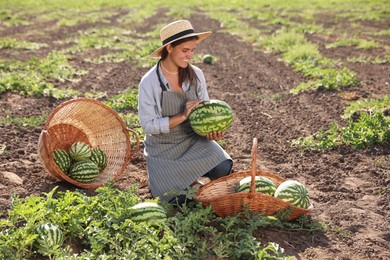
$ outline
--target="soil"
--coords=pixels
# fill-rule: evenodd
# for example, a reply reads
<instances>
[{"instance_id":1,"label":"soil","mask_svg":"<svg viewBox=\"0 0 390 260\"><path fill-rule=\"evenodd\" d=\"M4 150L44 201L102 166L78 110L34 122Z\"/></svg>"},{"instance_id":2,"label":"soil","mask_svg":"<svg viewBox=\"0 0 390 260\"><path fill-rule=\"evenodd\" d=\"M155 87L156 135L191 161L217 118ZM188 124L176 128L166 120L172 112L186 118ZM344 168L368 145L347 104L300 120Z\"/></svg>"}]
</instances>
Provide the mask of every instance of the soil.
<instances>
[{"instance_id":1,"label":"soil","mask_svg":"<svg viewBox=\"0 0 390 260\"><path fill-rule=\"evenodd\" d=\"M350 47L324 48L336 35L307 34L307 39L317 44L322 55L328 58L341 60L344 66L357 73L361 86L338 91L323 91L307 92L296 95L289 94L289 90L307 79L282 62L277 55L254 50L250 44L221 31L221 24L200 13L189 18L198 31L211 30L215 33L197 47L197 52L213 54L219 60L210 65L196 64L203 70L206 77L210 97L223 100L230 104L235 113L233 126L224 137L224 147L234 160L234 171L250 170L252 140L256 137L259 141L258 154L258 167L275 173L285 178L295 179L305 184L309 191L314 207L311 217L326 226L327 232L314 232L271 229L263 229L255 234L262 242L275 242L285 249L285 253L300 259L390 259L390 196L389 191L390 175L390 146L381 145L371 149L355 150L349 147L343 147L327 152L303 152L291 146L293 140L316 132L322 127L326 128L333 122L343 126L346 122L341 117L350 100L382 96L390 93L390 64L351 63L347 61L347 57L363 55L382 55L386 49L377 48L373 51ZM57 180L45 171L38 157L37 143L44 124L33 128L8 124L0 128L0 147L6 145L6 151L0 154L0 214L5 217L13 195L24 197L49 191L57 185L62 190L77 188L65 182ZM82 56L74 56L70 62L73 66L87 70L88 74L81 77L80 81L66 84L79 91L106 91L109 96L121 93L129 88L134 88L148 68L138 68L132 62L92 64L84 61ZM44 57L52 50L61 48L54 42L60 39L78 35L78 32L100 24L81 24L71 27L61 28L52 23L45 22L24 26L7 27L0 31L0 37L8 37L45 43L50 47L35 51L0 49L0 58L7 59L26 60L33 56ZM48 98L29 97L14 93L1 93L0 98L1 116L37 116L49 113L64 100L59 101ZM126 170L116 184L120 188L127 188L135 183L139 184L138 194L143 198L151 197L146 181L146 167L141 145L140 150L132 157ZM142 26L132 26L135 31L153 31L156 24L165 23L171 19L160 12L146 20ZM363 21L360 26L369 31L387 27L389 21L377 22ZM333 14L324 14L318 17L317 24L341 29L349 23L328 24L321 17L327 18ZM116 10L117 14L112 17L111 25L121 26L117 19L127 13L123 10ZM377 41L384 43L389 42L389 36L377 35ZM22 181L6 179L10 172L16 174ZM58 88L64 83L53 82ZM44 36L33 32L45 32ZM87 55L98 55L97 51Z\"/></svg>"}]
</instances>

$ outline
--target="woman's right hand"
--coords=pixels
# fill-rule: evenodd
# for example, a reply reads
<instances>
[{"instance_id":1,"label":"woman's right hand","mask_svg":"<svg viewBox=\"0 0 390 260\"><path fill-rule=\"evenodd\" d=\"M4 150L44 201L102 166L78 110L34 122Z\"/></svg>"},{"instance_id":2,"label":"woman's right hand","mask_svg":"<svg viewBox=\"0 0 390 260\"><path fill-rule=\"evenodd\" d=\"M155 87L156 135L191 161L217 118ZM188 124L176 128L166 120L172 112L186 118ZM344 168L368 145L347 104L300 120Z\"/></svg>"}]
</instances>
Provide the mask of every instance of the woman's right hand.
<instances>
[{"instance_id":1,"label":"woman's right hand","mask_svg":"<svg viewBox=\"0 0 390 260\"><path fill-rule=\"evenodd\" d=\"M189 115L194 108L204 100L201 99L199 100L188 100L186 103L185 109L183 113L178 114L169 118L169 128L172 128L180 124L186 120L187 120Z\"/></svg>"},{"instance_id":2,"label":"woman's right hand","mask_svg":"<svg viewBox=\"0 0 390 260\"><path fill-rule=\"evenodd\" d=\"M185 109L184 112L185 117L188 118L189 115L194 108L205 100L201 99L198 99L200 100L188 100L186 103Z\"/></svg>"}]
</instances>

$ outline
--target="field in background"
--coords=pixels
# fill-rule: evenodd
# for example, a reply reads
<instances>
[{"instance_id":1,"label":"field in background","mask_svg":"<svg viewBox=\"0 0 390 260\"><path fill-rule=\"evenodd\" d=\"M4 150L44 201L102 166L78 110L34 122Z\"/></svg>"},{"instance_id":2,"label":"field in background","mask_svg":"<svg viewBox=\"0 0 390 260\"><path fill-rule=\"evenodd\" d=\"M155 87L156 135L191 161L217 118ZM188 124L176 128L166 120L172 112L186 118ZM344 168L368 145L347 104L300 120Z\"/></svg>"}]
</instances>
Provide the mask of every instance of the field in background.
<instances>
[{"instance_id":1,"label":"field in background","mask_svg":"<svg viewBox=\"0 0 390 260\"><path fill-rule=\"evenodd\" d=\"M56 186L63 191L77 188L55 180L46 173L39 162L36 145L43 125L53 108L66 100L81 96L96 98L116 110L129 127L135 129L143 137L137 117L137 86L141 77L156 61L147 57L159 44L159 29L168 22L178 19L190 19L197 31L212 30L214 34L198 47L192 63L204 70L211 97L222 99L231 105L235 113L235 122L221 143L234 159L235 171L250 169L250 142L255 136L260 139L258 165L287 178L298 179L308 187L315 209L311 217L292 223L274 222L264 218L254 219L250 227L236 219L218 220L209 212L196 207L171 218L170 226L175 234L165 231L171 243L163 244L157 234L148 245L156 255L165 246L171 249L180 244L184 250L167 253L174 259L218 257L234 259L267 256L279 259L288 256L304 259L360 259L369 258L386 259L390 252L388 230L389 208L390 78L389 1L253 1L156 1L141 2L135 1L6 1L0 2L0 189L0 213L5 220L14 196L26 198L50 192ZM88 235L88 244L78 248L80 232L75 225L71 230L64 218L59 220L71 238L65 251L51 253L58 256L90 250L86 255L94 258L101 249L110 257L133 256L142 252L141 247L134 249L133 255L126 251L138 238L129 238L124 227L112 229L111 224ZM136 183L137 189L120 195L133 202L135 193L139 200L151 199L147 185L145 162L141 151L133 157L128 169L115 185L115 189L126 190ZM38 256L30 251L27 229L20 229L0 246L0 255L18 249L17 256ZM215 62L210 65L202 64L203 54L211 54ZM121 204L106 198L107 207ZM97 198L115 191L109 190L99 195L87 190ZM37 206L35 216L46 216ZM30 214L19 208L15 215ZM2 220L0 230L4 231L8 224ZM25 220L15 218L15 227ZM94 216L98 219L106 213L100 212ZM27 228L40 220L34 218ZM108 241L95 240L99 235ZM232 223L241 228L230 229Z\"/></svg>"}]
</instances>

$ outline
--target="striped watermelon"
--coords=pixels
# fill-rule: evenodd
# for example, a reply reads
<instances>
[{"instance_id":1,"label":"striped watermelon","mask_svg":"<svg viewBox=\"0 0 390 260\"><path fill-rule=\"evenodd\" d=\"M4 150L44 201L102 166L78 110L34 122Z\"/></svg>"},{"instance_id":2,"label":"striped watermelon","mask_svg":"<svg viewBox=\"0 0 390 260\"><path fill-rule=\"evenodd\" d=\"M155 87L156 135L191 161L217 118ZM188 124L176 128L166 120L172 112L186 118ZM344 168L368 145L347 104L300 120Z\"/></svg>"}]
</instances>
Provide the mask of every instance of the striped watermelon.
<instances>
[{"instance_id":1,"label":"striped watermelon","mask_svg":"<svg viewBox=\"0 0 390 260\"><path fill-rule=\"evenodd\" d=\"M255 183L256 191L259 192L273 196L276 189L274 182L267 178L262 176L256 176L255 179ZM251 176L242 179L238 184L236 190L236 192L249 192L251 183Z\"/></svg>"},{"instance_id":2,"label":"striped watermelon","mask_svg":"<svg viewBox=\"0 0 390 260\"><path fill-rule=\"evenodd\" d=\"M213 60L213 57L211 55L207 54L205 55L204 55L202 59L203 63L208 64L212 64Z\"/></svg>"},{"instance_id":3,"label":"striped watermelon","mask_svg":"<svg viewBox=\"0 0 390 260\"><path fill-rule=\"evenodd\" d=\"M131 220L138 223L139 222L156 222L165 221L166 219L166 213L163 207L153 202L143 202L137 204L132 207L133 210L131 216Z\"/></svg>"},{"instance_id":4,"label":"striped watermelon","mask_svg":"<svg viewBox=\"0 0 390 260\"><path fill-rule=\"evenodd\" d=\"M54 247L58 246L62 246L64 238L63 237L63 233L60 228L56 225L52 223L44 223L46 224L41 224L36 226L35 228L35 232L38 236L35 240L33 246L39 251L43 253L48 252Z\"/></svg>"},{"instance_id":5,"label":"striped watermelon","mask_svg":"<svg viewBox=\"0 0 390 260\"><path fill-rule=\"evenodd\" d=\"M105 168L107 165L107 157L105 153L99 148L93 148L91 151L91 155L90 160L95 163L98 167L100 172L105 169Z\"/></svg>"},{"instance_id":6,"label":"striped watermelon","mask_svg":"<svg viewBox=\"0 0 390 260\"><path fill-rule=\"evenodd\" d=\"M85 161L78 161L74 163L71 167L69 171L69 177L70 177L76 181L83 183L90 183L96 180L98 176L99 172L99 169L97 165L91 161L87 160L83 160Z\"/></svg>"},{"instance_id":7,"label":"striped watermelon","mask_svg":"<svg viewBox=\"0 0 390 260\"><path fill-rule=\"evenodd\" d=\"M91 149L89 145L83 142L79 141L72 144L69 151L70 156L76 161L80 161L85 160L90 158L91 154Z\"/></svg>"},{"instance_id":8,"label":"striped watermelon","mask_svg":"<svg viewBox=\"0 0 390 260\"><path fill-rule=\"evenodd\" d=\"M233 119L233 112L231 108L228 104L223 101L217 100L204 101L192 110L189 116L189 121L192 128L194 132L202 136L206 136L208 133L216 131L217 132L224 132L232 125Z\"/></svg>"},{"instance_id":9,"label":"striped watermelon","mask_svg":"<svg viewBox=\"0 0 390 260\"><path fill-rule=\"evenodd\" d=\"M286 180L278 186L275 192L274 196L285 201L302 208L308 208L310 204L310 201L307 189L306 188L303 184L297 181L293 180Z\"/></svg>"},{"instance_id":10,"label":"striped watermelon","mask_svg":"<svg viewBox=\"0 0 390 260\"><path fill-rule=\"evenodd\" d=\"M57 149L53 151L53 158L58 167L65 173L67 173L71 165L71 160L70 156L65 150L61 149Z\"/></svg>"}]
</instances>

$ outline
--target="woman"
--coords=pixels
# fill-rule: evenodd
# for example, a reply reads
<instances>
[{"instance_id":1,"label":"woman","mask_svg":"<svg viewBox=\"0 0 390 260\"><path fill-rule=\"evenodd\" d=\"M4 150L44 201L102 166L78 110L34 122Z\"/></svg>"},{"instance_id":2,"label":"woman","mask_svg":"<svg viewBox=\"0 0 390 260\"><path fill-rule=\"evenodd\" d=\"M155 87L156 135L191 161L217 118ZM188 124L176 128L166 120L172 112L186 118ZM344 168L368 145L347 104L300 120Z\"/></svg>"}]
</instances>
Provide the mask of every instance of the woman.
<instances>
[{"instance_id":1,"label":"woman","mask_svg":"<svg viewBox=\"0 0 390 260\"><path fill-rule=\"evenodd\" d=\"M188 119L190 112L200 103L209 99L204 74L198 67L190 64L196 45L211 34L211 32L196 33L188 20L179 20L165 26L160 32L162 46L152 53L151 57L159 58L158 63L147 72L142 78L139 85L139 104L138 111L141 125L145 133L144 152L146 159L149 184L152 195L166 201L174 202L179 198L179 203L183 203L184 196L174 197L172 192L183 191L201 177L206 176L213 180L230 173L233 164L231 158L219 145L215 140L223 138L223 133L217 132L211 133L206 137L199 136L191 129Z\"/></svg>"}]
</instances>

